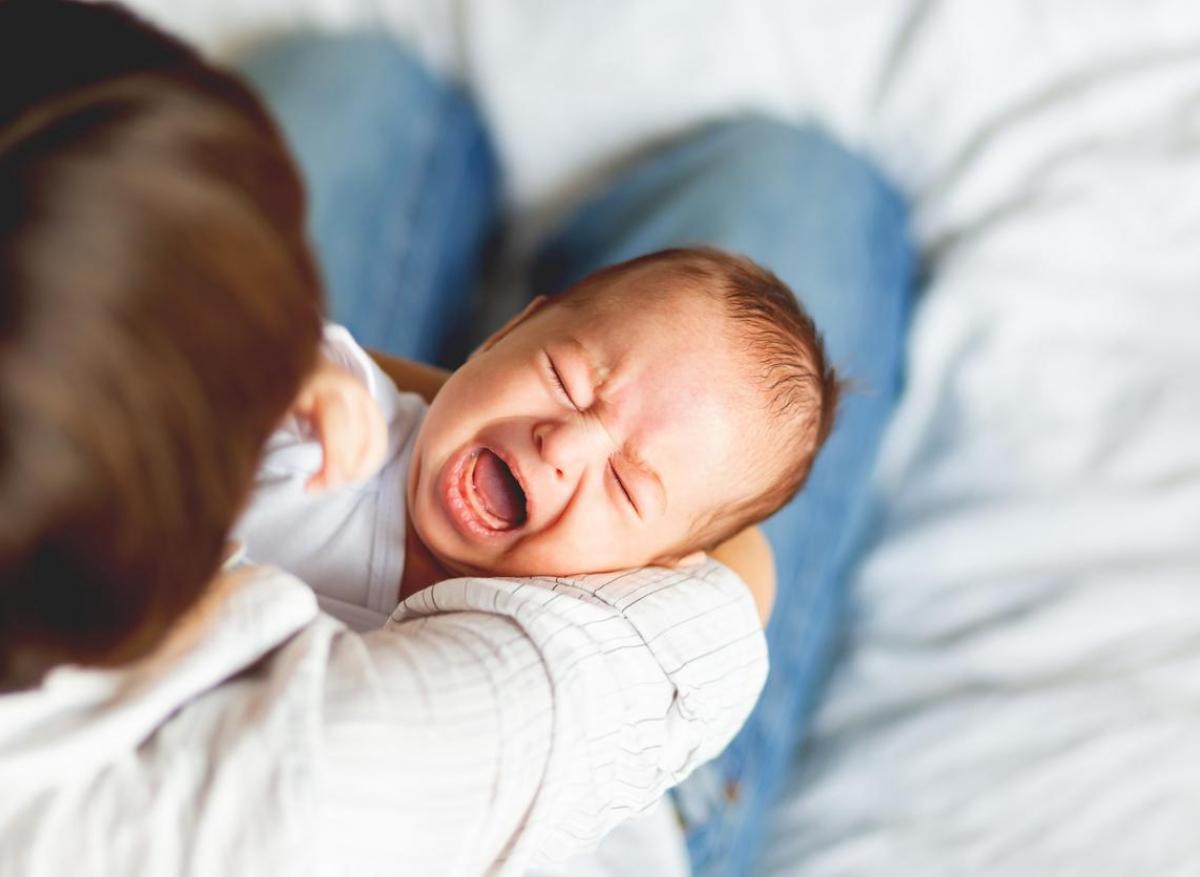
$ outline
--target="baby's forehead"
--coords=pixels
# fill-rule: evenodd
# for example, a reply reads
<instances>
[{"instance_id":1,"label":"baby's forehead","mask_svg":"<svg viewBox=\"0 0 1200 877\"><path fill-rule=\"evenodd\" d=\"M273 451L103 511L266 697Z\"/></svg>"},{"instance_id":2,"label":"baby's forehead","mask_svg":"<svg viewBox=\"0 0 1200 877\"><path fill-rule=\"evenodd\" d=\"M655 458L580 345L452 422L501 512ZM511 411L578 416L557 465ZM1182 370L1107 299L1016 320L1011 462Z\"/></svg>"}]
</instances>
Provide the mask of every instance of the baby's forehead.
<instances>
[{"instance_id":1,"label":"baby's forehead","mask_svg":"<svg viewBox=\"0 0 1200 877\"><path fill-rule=\"evenodd\" d=\"M589 355L597 372L609 373L629 357L653 371L654 384L673 387L677 398L668 401L718 402L723 419L741 421L741 428L758 435L765 426L764 415L776 420L782 416L772 411L769 366L770 350L731 315L718 293L696 287L694 277L679 285L670 271L659 269L629 285L609 284L578 302L570 302L567 333L583 342L580 347Z\"/></svg>"},{"instance_id":2,"label":"baby's forehead","mask_svg":"<svg viewBox=\"0 0 1200 877\"><path fill-rule=\"evenodd\" d=\"M586 280L570 292L567 297L585 308L590 307L602 312L633 306L647 313L658 307L710 306L719 304L723 297L718 278L691 270L684 264L650 264L629 269L613 277ZM713 314L714 318L720 319L720 314Z\"/></svg>"},{"instance_id":3,"label":"baby's forehead","mask_svg":"<svg viewBox=\"0 0 1200 877\"><path fill-rule=\"evenodd\" d=\"M667 270L655 269L625 280L619 279L602 284L597 289L565 298L571 324L594 335L648 348L674 346L670 343L689 345L713 353L732 347L745 347L734 319L719 293L692 279L677 277Z\"/></svg>"}]
</instances>

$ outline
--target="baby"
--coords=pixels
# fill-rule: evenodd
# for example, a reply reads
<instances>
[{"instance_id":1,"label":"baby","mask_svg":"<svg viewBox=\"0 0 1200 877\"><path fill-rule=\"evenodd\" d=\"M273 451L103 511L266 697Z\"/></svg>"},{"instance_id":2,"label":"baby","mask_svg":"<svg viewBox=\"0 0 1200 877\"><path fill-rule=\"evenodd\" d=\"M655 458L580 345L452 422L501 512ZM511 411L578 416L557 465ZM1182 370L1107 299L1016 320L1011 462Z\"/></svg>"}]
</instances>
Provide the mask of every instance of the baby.
<instances>
[{"instance_id":1,"label":"baby","mask_svg":"<svg viewBox=\"0 0 1200 877\"><path fill-rule=\"evenodd\" d=\"M339 326L328 329L322 362L299 394L288 423L269 442L254 496L235 532L254 559L287 568L315 587L325 608L357 628L381 624L402 597L441 579L462 575L563 575L688 562L782 506L802 485L833 423L839 387L812 322L779 279L745 258L710 249L670 249L598 271L553 299L537 298L448 378L429 407L416 395L400 392L374 361Z\"/></svg>"}]
</instances>

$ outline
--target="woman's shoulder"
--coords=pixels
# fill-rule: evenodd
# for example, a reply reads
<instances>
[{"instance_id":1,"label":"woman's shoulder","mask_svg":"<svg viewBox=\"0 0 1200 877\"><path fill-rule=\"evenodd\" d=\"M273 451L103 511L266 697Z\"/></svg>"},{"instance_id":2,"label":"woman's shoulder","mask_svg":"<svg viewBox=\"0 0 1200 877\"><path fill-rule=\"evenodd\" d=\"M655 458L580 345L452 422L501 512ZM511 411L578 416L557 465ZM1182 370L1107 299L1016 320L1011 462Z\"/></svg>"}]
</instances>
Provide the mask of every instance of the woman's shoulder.
<instances>
[{"instance_id":1,"label":"woman's shoulder","mask_svg":"<svg viewBox=\"0 0 1200 877\"><path fill-rule=\"evenodd\" d=\"M63 665L49 671L38 684L0 696L0 784L5 788L0 810L0 872L55 872L72 862L106 863L95 868L117 873L150 855L170 873L187 871L198 839L177 831L162 831L152 843L145 832L138 832L140 850L127 849L113 839L129 835L124 826L183 818L203 798L205 817L231 823L220 830L222 844L233 843L265 818L276 824L263 839L281 837L279 829L300 817L286 807L268 808L269 815L257 815L263 808L242 805L283 786L292 788L297 807L303 807L302 778L295 770L299 726L284 737L282 717L303 693L302 678L319 675L320 661L303 661L302 654L317 654L341 626L319 613L311 590L298 580L270 567L241 565L221 573L200 602L146 658L112 669ZM56 836L54 844L36 844L23 834L31 826ZM260 847L246 854L279 864L285 851ZM298 688L279 685L283 674Z\"/></svg>"},{"instance_id":2,"label":"woman's shoulder","mask_svg":"<svg viewBox=\"0 0 1200 877\"><path fill-rule=\"evenodd\" d=\"M9 790L29 784L44 786L92 771L144 743L160 725L179 716L184 705L193 704L208 691L241 674L319 618L312 591L291 576L269 567L240 565L219 574L201 600L173 626L161 643L143 658L117 667L58 666L48 671L36 684L0 695L0 779Z\"/></svg>"}]
</instances>

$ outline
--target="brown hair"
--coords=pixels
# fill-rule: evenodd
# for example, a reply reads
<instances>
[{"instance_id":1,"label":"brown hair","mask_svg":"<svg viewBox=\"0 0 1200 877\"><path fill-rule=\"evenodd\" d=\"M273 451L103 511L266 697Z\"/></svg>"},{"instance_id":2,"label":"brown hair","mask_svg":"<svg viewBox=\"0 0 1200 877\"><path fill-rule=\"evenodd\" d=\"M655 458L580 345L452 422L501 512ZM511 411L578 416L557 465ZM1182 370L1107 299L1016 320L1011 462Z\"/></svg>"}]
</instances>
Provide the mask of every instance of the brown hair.
<instances>
[{"instance_id":1,"label":"brown hair","mask_svg":"<svg viewBox=\"0 0 1200 877\"><path fill-rule=\"evenodd\" d=\"M313 364L320 333L321 296L304 235L302 185L279 135L255 97L235 79L205 64L191 50L114 6L40 0L0 2L0 240L0 679L16 655L91 662L123 661L147 649L195 599L218 567L224 539L250 487L262 445Z\"/></svg>"},{"instance_id":2,"label":"brown hair","mask_svg":"<svg viewBox=\"0 0 1200 877\"><path fill-rule=\"evenodd\" d=\"M598 270L564 293L569 300L585 301L620 276L645 268L664 267L688 282L672 288L672 292L712 295L722 302L738 345L747 356L771 420L769 459L773 469L767 490L717 509L697 522L687 543L675 551L681 556L700 548L711 548L748 526L765 519L791 500L806 482L818 452L833 430L843 385L828 359L820 332L788 286L774 274L746 257L709 246L665 249Z\"/></svg>"}]
</instances>

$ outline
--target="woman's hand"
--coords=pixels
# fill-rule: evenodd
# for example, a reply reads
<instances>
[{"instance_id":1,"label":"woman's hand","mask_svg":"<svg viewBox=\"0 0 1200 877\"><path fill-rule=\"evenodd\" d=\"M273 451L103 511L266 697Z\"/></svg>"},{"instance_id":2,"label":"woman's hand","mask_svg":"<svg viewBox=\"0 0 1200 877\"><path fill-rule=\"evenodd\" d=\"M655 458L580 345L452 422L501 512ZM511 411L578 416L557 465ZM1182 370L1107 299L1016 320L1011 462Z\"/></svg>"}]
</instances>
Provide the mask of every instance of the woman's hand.
<instances>
[{"instance_id":1,"label":"woman's hand","mask_svg":"<svg viewBox=\"0 0 1200 877\"><path fill-rule=\"evenodd\" d=\"M377 471L383 461L387 446L387 426L380 408L361 381L349 371L321 356L317 366L303 384L290 410L291 414L307 422L316 434L322 447L323 459L321 468L307 483L306 488L312 492L332 489L350 483L365 480Z\"/></svg>"}]
</instances>

